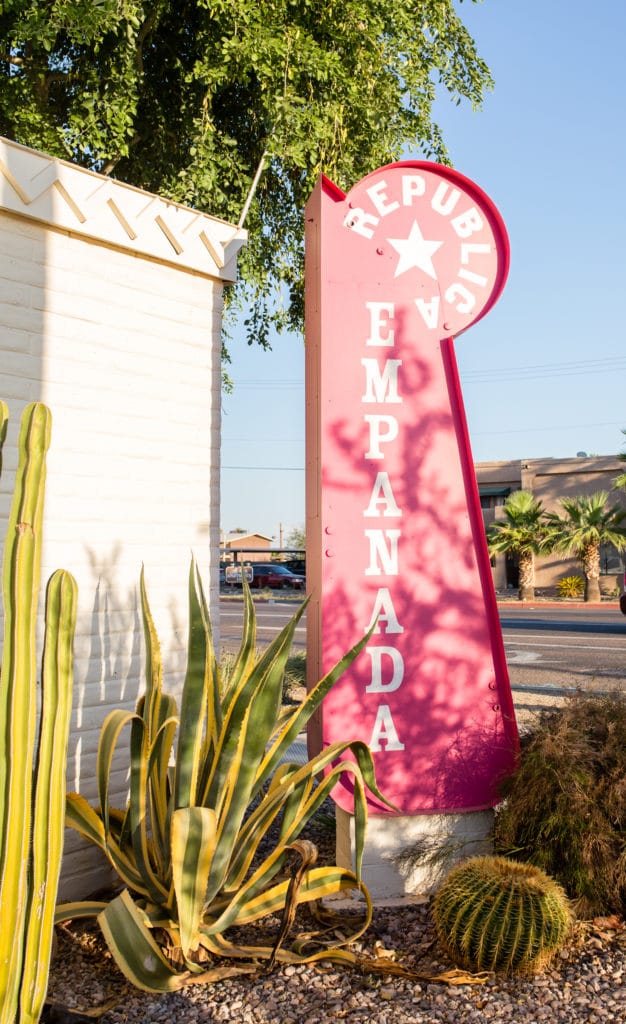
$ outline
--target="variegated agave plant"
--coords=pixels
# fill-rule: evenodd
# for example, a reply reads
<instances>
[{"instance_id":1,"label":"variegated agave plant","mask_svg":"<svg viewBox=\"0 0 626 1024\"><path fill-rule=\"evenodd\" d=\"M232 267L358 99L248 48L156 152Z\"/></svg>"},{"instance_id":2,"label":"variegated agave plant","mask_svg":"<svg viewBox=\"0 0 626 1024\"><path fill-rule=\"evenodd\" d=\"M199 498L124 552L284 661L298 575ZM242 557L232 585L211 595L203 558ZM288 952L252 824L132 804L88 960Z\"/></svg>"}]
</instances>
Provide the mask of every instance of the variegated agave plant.
<instances>
[{"instance_id":1,"label":"variegated agave plant","mask_svg":"<svg viewBox=\"0 0 626 1024\"><path fill-rule=\"evenodd\" d=\"M197 567L192 560L189 583L190 621L188 664L179 713L174 698L163 693L160 649L141 574L141 593L147 665L146 691L135 711L113 710L103 725L96 761L100 806L96 811L78 794L67 795L67 824L102 849L126 887L111 903L64 904L57 909L57 920L95 914L118 966L137 987L152 991L174 990L192 981L209 982L278 962L297 963L323 958L354 962L354 955L344 947L364 932L371 918L371 903L359 876L366 819L366 788L383 799L376 786L371 753L364 742L335 743L304 765L284 762L287 750L333 684L367 643L367 635L318 684L299 708L281 709L283 674L303 605L266 650L257 656L254 606L248 589L244 587L244 626L241 646L227 680L221 673L213 646L209 615ZM298 836L344 772L352 772L355 796L356 873L336 866L314 866L316 850ZM307 935L306 951L298 935L287 941L297 905L350 889L365 895L363 916L351 934L333 943ZM114 751L124 727L130 728L130 793L125 810L110 807L109 781ZM282 913L278 936L267 945L241 946L229 938L228 929ZM267 850L267 833L273 825L277 841ZM285 864L294 857L299 866L290 876ZM224 965L224 958L237 958L238 964ZM349 749L351 759L337 761Z\"/></svg>"}]
</instances>

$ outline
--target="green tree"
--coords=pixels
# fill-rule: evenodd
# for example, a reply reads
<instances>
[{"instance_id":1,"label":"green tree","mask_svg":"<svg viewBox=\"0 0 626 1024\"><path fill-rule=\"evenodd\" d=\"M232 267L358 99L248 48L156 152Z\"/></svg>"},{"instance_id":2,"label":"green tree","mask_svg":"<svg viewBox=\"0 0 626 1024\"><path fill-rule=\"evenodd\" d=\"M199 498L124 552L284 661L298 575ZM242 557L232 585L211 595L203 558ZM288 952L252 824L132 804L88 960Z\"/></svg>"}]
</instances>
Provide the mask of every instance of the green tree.
<instances>
[{"instance_id":1,"label":"green tree","mask_svg":"<svg viewBox=\"0 0 626 1024\"><path fill-rule=\"evenodd\" d=\"M458 104L464 99L477 106L493 82L451 0L192 0L7 0L0 6L0 134L237 223L259 166L264 168L246 222L251 238L239 259L241 280L233 305L249 304L248 337L267 345L268 325L302 327L303 206L321 170L345 190L374 168L407 152L449 162L440 129L433 117L433 102L442 89Z\"/></svg>"},{"instance_id":2,"label":"green tree","mask_svg":"<svg viewBox=\"0 0 626 1024\"><path fill-rule=\"evenodd\" d=\"M306 545L305 527L303 526L292 528L287 535L284 542L286 547L291 548L299 548L304 549Z\"/></svg>"},{"instance_id":3,"label":"green tree","mask_svg":"<svg viewBox=\"0 0 626 1024\"><path fill-rule=\"evenodd\" d=\"M535 556L545 550L545 511L542 503L528 491L518 490L509 495L503 506L505 520L493 524L488 531L487 538L490 554L509 553L516 555L519 561L519 600L530 600L534 599L535 577Z\"/></svg>"},{"instance_id":4,"label":"green tree","mask_svg":"<svg viewBox=\"0 0 626 1024\"><path fill-rule=\"evenodd\" d=\"M560 504L564 514L554 512L547 514L548 537L551 550L575 555L581 566L585 580L585 601L599 601L601 597L599 584L600 570L600 545L610 544L620 551L626 547L626 509L618 505L607 506L608 494L605 490L594 494L568 499L561 499Z\"/></svg>"}]
</instances>

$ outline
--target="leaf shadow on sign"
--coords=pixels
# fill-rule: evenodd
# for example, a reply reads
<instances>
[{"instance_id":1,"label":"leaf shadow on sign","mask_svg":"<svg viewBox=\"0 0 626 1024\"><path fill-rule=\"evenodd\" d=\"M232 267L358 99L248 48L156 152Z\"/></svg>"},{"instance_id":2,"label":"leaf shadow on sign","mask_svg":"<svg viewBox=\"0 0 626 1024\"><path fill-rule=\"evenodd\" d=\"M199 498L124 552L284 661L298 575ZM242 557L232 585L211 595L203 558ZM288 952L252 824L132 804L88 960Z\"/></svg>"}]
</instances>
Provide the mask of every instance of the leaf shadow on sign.
<instances>
[{"instance_id":1,"label":"leaf shadow on sign","mask_svg":"<svg viewBox=\"0 0 626 1024\"><path fill-rule=\"evenodd\" d=\"M446 363L446 348L434 343L402 360L400 383L402 405L397 436L379 460L364 457L368 449L367 424L340 413L326 424L336 458L322 470L323 488L348 509L354 500L353 515L338 516L339 528L332 539L337 554L324 586L323 650L325 670L365 632L380 588L390 588L394 613L403 633L387 633L388 621L370 642L399 650L403 665L402 684L386 690L383 676L377 690L372 690L372 657L364 651L328 697L323 711L325 740L347 737L355 722L361 733L349 736L371 742L381 704L389 708L396 735L381 736L375 757L381 790L405 812L471 809L494 805L500 777L514 766L516 733L507 681L496 677L494 666L494 623L487 612L486 586L490 585L489 565L478 565L485 556L482 522L468 512L473 497L463 458L471 465L471 452L465 453L464 417ZM399 515L383 516L390 507L390 490L373 515L363 516L380 470L385 470ZM387 569L374 555L365 528L374 526L384 537L389 555ZM396 562L391 556L390 529L398 531ZM397 314L398 332L405 328Z\"/></svg>"},{"instance_id":2,"label":"leaf shadow on sign","mask_svg":"<svg viewBox=\"0 0 626 1024\"><path fill-rule=\"evenodd\" d=\"M496 693L485 682L481 697L475 701L475 674L484 670L480 663L482 653L464 631L452 635L445 613L424 605L409 592L403 592L395 606L402 621L402 605L412 602L422 624L419 631L412 630L410 655L405 654L405 681L396 693L366 693L372 669L367 655L363 652L337 684L322 712L332 720L337 734L332 738L371 740L378 708L382 702L390 707L397 735L405 750L393 751L381 740L381 750L374 754L379 784L385 795L405 813L468 810L497 803L499 780L511 770L516 750L514 738L505 726ZM342 611L324 623L324 646L346 647L364 633L362 624L352 612L350 595L345 587L338 583L333 594L333 605ZM435 640L447 635L450 644L437 647ZM452 650L462 644L465 656ZM348 794L351 790L346 779L342 784Z\"/></svg>"}]
</instances>

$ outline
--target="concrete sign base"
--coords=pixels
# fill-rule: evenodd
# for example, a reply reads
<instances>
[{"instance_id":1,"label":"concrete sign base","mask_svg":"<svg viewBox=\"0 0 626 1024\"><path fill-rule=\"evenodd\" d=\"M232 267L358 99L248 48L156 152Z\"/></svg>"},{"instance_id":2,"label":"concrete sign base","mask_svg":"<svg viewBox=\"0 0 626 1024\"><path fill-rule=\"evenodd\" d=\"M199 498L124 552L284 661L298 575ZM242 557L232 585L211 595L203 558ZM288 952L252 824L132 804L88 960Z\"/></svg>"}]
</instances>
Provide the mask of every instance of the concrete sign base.
<instances>
[{"instance_id":1,"label":"concrete sign base","mask_svg":"<svg viewBox=\"0 0 626 1024\"><path fill-rule=\"evenodd\" d=\"M459 861L468 857L492 853L493 810L452 814L401 816L373 816L369 818L363 864L363 880L374 903L401 900L409 896L427 896L436 891L450 869ZM338 866L354 870L354 817L338 806L336 812L337 835L336 854Z\"/></svg>"}]
</instances>

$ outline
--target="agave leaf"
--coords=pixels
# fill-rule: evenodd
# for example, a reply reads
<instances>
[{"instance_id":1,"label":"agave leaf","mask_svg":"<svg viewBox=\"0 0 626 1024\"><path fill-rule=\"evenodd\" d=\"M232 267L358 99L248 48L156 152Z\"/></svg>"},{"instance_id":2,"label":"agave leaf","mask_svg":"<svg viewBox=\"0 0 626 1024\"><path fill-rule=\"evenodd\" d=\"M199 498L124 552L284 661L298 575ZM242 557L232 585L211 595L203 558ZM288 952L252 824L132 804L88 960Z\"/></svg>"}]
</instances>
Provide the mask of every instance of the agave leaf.
<instances>
[{"instance_id":1,"label":"agave leaf","mask_svg":"<svg viewBox=\"0 0 626 1024\"><path fill-rule=\"evenodd\" d=\"M271 822L282 812L279 843L293 842L318 808L330 794L335 785L346 772L352 774L357 781L355 785L355 857L358 877L361 871L367 810L365 791L363 776L374 772L370 752L366 745L356 741L352 743L335 743L304 765L283 764L279 767L267 792L241 828L237 852L231 862L224 888L227 892L241 883ZM339 759L348 750L357 756L354 761ZM273 875L282 867L282 861L273 866ZM272 878L268 875L263 878L261 884L266 885ZM358 763L360 756L365 772ZM318 783L317 778L323 774Z\"/></svg>"},{"instance_id":2,"label":"agave leaf","mask_svg":"<svg viewBox=\"0 0 626 1024\"><path fill-rule=\"evenodd\" d=\"M257 877L253 876L248 885L243 886L233 897L218 918L207 923L201 930L206 935L214 935L222 933L229 927L245 925L273 914L279 914L284 906L290 883L290 879L282 880L273 886L258 892ZM298 894L298 903L312 902L342 892L363 891L363 887L351 870L335 866L326 866L310 869L303 878ZM284 847L278 847L271 858L284 857L286 851ZM368 921L363 928L367 927Z\"/></svg>"},{"instance_id":3,"label":"agave leaf","mask_svg":"<svg viewBox=\"0 0 626 1024\"><path fill-rule=\"evenodd\" d=\"M282 693L282 678L297 624L304 611L304 604L246 673L240 673L238 684L229 691L226 711L209 783L201 802L207 806L219 808L219 800L241 744L241 730L250 719L250 742L246 744L246 762L247 766L262 758L273 731ZM252 719L248 718L252 710Z\"/></svg>"},{"instance_id":4,"label":"agave leaf","mask_svg":"<svg viewBox=\"0 0 626 1024\"><path fill-rule=\"evenodd\" d=\"M101 816L80 793L67 793L65 808L66 820L66 826L71 828L80 833L83 837L97 846L106 854L106 839L104 827Z\"/></svg>"},{"instance_id":5,"label":"agave leaf","mask_svg":"<svg viewBox=\"0 0 626 1024\"><path fill-rule=\"evenodd\" d=\"M177 750L174 799L176 808L191 806L198 803L197 794L200 766L200 753L202 749L210 673L210 656L211 644L209 623L204 604L199 594L198 574L193 558L189 575L189 630L187 670L182 694L179 732Z\"/></svg>"},{"instance_id":6,"label":"agave leaf","mask_svg":"<svg viewBox=\"0 0 626 1024\"><path fill-rule=\"evenodd\" d=\"M260 765L252 795L256 795L271 776L289 748L306 725L336 681L349 667L366 645L375 629L375 623L371 628L317 684L308 694L300 707L296 709L274 737Z\"/></svg>"},{"instance_id":7,"label":"agave leaf","mask_svg":"<svg viewBox=\"0 0 626 1024\"><path fill-rule=\"evenodd\" d=\"M122 881L131 888L137 891L142 891L143 879L135 867L134 860L124 852L115 838L112 830L106 831L100 814L92 808L80 794L72 793L67 795L66 802L66 825L100 848L112 865ZM110 816L110 821L115 820L112 810Z\"/></svg>"},{"instance_id":8,"label":"agave leaf","mask_svg":"<svg viewBox=\"0 0 626 1024\"><path fill-rule=\"evenodd\" d=\"M207 649L206 653L207 665L206 714L205 733L200 750L197 789L198 796L197 803L203 803L215 755L223 720L223 679L215 653L209 609L203 589L201 577L196 567L194 579L197 592L197 599L207 631Z\"/></svg>"},{"instance_id":9,"label":"agave leaf","mask_svg":"<svg viewBox=\"0 0 626 1024\"><path fill-rule=\"evenodd\" d=\"M162 661L160 643L150 608L146 592L144 568L142 564L140 579L140 594L144 632L146 667L145 718L149 725L149 733L151 742L160 724L160 705L162 694Z\"/></svg>"},{"instance_id":10,"label":"agave leaf","mask_svg":"<svg viewBox=\"0 0 626 1024\"><path fill-rule=\"evenodd\" d=\"M146 693L137 704L137 711L146 723L150 758L148 773L149 782L148 791L149 807L154 841L161 870L166 870L169 853L169 837L167 833L167 806L169 798L169 761L177 720L177 707L174 698L162 693L163 672L160 643L150 608L145 585L145 573L142 565L140 580L141 603L146 655Z\"/></svg>"},{"instance_id":11,"label":"agave leaf","mask_svg":"<svg viewBox=\"0 0 626 1024\"><path fill-rule=\"evenodd\" d=\"M98 921L108 946L119 968L136 987L148 991L174 991L184 986L190 980L190 972L176 972L162 953L152 936L144 917L125 889L121 894L108 904L98 917Z\"/></svg>"},{"instance_id":12,"label":"agave leaf","mask_svg":"<svg viewBox=\"0 0 626 1024\"><path fill-rule=\"evenodd\" d=\"M258 974L259 970L258 965L254 964L238 964L240 965L220 966L188 977L187 984L208 984L247 974Z\"/></svg>"},{"instance_id":13,"label":"agave leaf","mask_svg":"<svg viewBox=\"0 0 626 1024\"><path fill-rule=\"evenodd\" d=\"M236 849L230 864L228 874L223 887L225 891L229 892L241 885L257 852L259 846L275 819L281 814L281 826L292 800L300 807L298 832L290 838L295 838L310 818L307 812L306 796L313 790L316 781L312 773L295 784L290 781L290 777L300 770L301 765L280 765L280 770L275 774L281 778L275 779L267 793L250 814L240 830ZM279 841L286 840L282 828ZM326 787L320 803L327 794Z\"/></svg>"},{"instance_id":14,"label":"agave leaf","mask_svg":"<svg viewBox=\"0 0 626 1024\"><path fill-rule=\"evenodd\" d=\"M97 917L108 905L107 901L86 900L58 903L55 908L54 919L55 926L60 925L71 920L84 920Z\"/></svg>"},{"instance_id":15,"label":"agave leaf","mask_svg":"<svg viewBox=\"0 0 626 1024\"><path fill-rule=\"evenodd\" d=\"M256 625L254 605L249 587L245 579L242 580L243 606L242 638L222 699L222 706L224 714L228 714L233 697L239 690L242 682L248 675L253 665L256 652Z\"/></svg>"},{"instance_id":16,"label":"agave leaf","mask_svg":"<svg viewBox=\"0 0 626 1024\"><path fill-rule=\"evenodd\" d=\"M2 449L6 438L9 419L9 411L7 403L3 400L0 400L0 473L2 469Z\"/></svg>"},{"instance_id":17,"label":"agave leaf","mask_svg":"<svg viewBox=\"0 0 626 1024\"><path fill-rule=\"evenodd\" d=\"M300 946L299 942L293 942L291 949L281 948L276 955L276 960L281 963L294 965L319 961L330 961L347 966L361 966L361 956L347 949L326 945L322 948L307 954L298 951ZM272 954L272 946L248 945L240 945L229 941L222 935L213 935L203 938L203 943L210 952L217 956L239 959L253 959L258 961L269 960Z\"/></svg>"},{"instance_id":18,"label":"agave leaf","mask_svg":"<svg viewBox=\"0 0 626 1024\"><path fill-rule=\"evenodd\" d=\"M160 879L155 869L154 845L149 838L148 801L149 758L147 729L142 718L134 716L131 722L130 752L131 756L129 813L129 822L136 867L144 881L143 891L147 893L149 899L157 903L167 900L169 885L169 878Z\"/></svg>"},{"instance_id":19,"label":"agave leaf","mask_svg":"<svg viewBox=\"0 0 626 1024\"><path fill-rule=\"evenodd\" d=\"M198 945L199 927L202 917L209 872L216 839L216 821L214 811L208 808L194 807L177 809L172 816L172 854L173 878L176 897L177 917L179 925L183 955L187 957Z\"/></svg>"},{"instance_id":20,"label":"agave leaf","mask_svg":"<svg viewBox=\"0 0 626 1024\"><path fill-rule=\"evenodd\" d=\"M282 918L280 928L272 949L272 953L268 962L268 969L271 970L278 954L293 925L299 901L299 896L303 880L312 869L317 860L318 853L316 845L307 840L298 840L289 846L289 850L299 858L299 863L290 864L291 877L290 877L282 911Z\"/></svg>"},{"instance_id":21,"label":"agave leaf","mask_svg":"<svg viewBox=\"0 0 626 1024\"><path fill-rule=\"evenodd\" d=\"M152 832L155 852L162 874L167 873L170 853L169 830L170 824L169 811L171 795L169 764L178 722L176 703L173 697L165 695L162 701L163 708L173 712L161 724L148 754L148 772L150 809Z\"/></svg>"},{"instance_id":22,"label":"agave leaf","mask_svg":"<svg viewBox=\"0 0 626 1024\"><path fill-rule=\"evenodd\" d=\"M270 735L282 692L282 680L297 621L302 613L301 608L265 652L242 684L239 692L231 703L229 715L224 717L223 734L210 793L204 803L217 809L218 817L217 844L210 875L207 897L208 902L218 893L224 882L242 820L250 802L250 796L260 762Z\"/></svg>"},{"instance_id":23,"label":"agave leaf","mask_svg":"<svg viewBox=\"0 0 626 1024\"><path fill-rule=\"evenodd\" d=\"M113 758L119 737L123 728L137 717L136 713L122 709L115 709L107 715L102 727L98 745L96 766L98 791L102 818L106 834L110 831L109 812L109 787Z\"/></svg>"}]
</instances>

